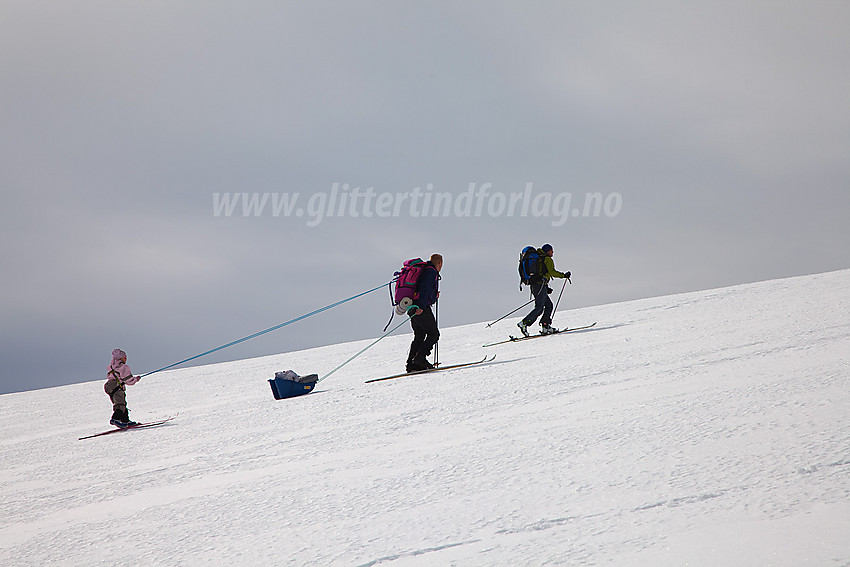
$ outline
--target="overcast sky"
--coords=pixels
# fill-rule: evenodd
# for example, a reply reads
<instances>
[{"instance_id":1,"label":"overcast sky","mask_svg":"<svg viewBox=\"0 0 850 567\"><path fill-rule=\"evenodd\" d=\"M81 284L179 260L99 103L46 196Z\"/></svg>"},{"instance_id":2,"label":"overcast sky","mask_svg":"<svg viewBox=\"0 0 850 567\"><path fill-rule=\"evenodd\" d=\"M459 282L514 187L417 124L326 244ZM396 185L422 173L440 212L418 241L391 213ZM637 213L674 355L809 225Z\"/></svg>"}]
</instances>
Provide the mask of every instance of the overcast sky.
<instances>
[{"instance_id":1,"label":"overcast sky","mask_svg":"<svg viewBox=\"0 0 850 567\"><path fill-rule=\"evenodd\" d=\"M151 371L387 282L404 259L439 252L445 256L439 314L440 326L491 321L528 299L517 287L516 257L524 245L552 243L557 267L574 273L559 305L563 309L850 267L850 72L850 3L833 1L707 2L255 2L4 1L0 6L0 325L0 393L103 378L113 347L124 348L135 373ZM194 363L243 358L378 336L391 313L387 292L383 290ZM265 209L243 209L244 196L263 202ZM555 317L555 326L576 325L567 312ZM452 345L442 341L440 359L450 361Z\"/></svg>"}]
</instances>

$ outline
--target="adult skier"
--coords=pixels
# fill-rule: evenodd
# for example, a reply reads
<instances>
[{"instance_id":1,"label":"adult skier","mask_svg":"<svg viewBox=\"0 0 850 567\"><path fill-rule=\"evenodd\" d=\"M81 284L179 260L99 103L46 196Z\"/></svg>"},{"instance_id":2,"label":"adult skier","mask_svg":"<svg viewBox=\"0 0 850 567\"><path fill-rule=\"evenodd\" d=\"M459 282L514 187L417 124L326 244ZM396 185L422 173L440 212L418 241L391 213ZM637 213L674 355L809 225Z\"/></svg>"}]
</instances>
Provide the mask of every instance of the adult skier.
<instances>
[{"instance_id":1,"label":"adult skier","mask_svg":"<svg viewBox=\"0 0 850 567\"><path fill-rule=\"evenodd\" d=\"M411 326L414 333L406 365L406 372L430 369L435 367L426 360L440 336L435 317L431 307L437 300L439 296L439 286L440 272L443 265L443 257L439 254L433 254L422 271L416 285L415 305L419 308L411 318Z\"/></svg>"},{"instance_id":2,"label":"adult skier","mask_svg":"<svg viewBox=\"0 0 850 567\"><path fill-rule=\"evenodd\" d=\"M553 305L549 295L553 291L548 285L550 278L570 278L571 272L561 272L555 269L553 257L554 253L553 247L549 244L544 244L538 251L542 265L539 271L539 275L534 276L530 282L531 292L535 302L534 309L517 324L524 336L529 336L528 327L534 324L538 317L542 316L540 320L541 334L551 334L559 331L551 326Z\"/></svg>"}]
</instances>

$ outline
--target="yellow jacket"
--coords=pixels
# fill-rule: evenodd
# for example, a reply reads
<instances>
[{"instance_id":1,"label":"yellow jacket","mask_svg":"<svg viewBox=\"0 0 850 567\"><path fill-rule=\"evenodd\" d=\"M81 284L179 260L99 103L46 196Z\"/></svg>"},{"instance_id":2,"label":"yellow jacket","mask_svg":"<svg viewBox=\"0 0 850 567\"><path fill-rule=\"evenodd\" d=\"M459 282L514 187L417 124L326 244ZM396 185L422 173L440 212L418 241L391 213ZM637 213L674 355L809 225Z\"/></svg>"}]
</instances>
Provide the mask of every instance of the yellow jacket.
<instances>
[{"instance_id":1,"label":"yellow jacket","mask_svg":"<svg viewBox=\"0 0 850 567\"><path fill-rule=\"evenodd\" d=\"M555 269L553 258L541 250L537 250L543 259L544 267L544 271L543 276L545 281L548 282L552 278L567 278L566 274Z\"/></svg>"}]
</instances>

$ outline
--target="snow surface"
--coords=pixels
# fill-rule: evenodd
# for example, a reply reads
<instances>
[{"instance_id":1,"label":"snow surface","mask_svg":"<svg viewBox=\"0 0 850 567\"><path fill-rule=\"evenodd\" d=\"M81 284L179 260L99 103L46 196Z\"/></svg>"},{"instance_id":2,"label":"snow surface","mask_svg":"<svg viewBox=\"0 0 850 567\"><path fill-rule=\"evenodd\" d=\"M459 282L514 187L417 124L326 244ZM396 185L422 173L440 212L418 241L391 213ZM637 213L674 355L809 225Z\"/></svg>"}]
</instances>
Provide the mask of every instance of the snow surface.
<instances>
[{"instance_id":1,"label":"snow surface","mask_svg":"<svg viewBox=\"0 0 850 567\"><path fill-rule=\"evenodd\" d=\"M325 373L371 341L363 341L267 357L158 373L127 389L131 415L142 421L180 413L170 425L79 441L77 437L109 428L110 405L100 381L0 396L0 565L337 565L394 567L417 565L850 565L850 270L836 272L560 312L554 324L575 326L599 321L593 330L488 348L480 346L516 331L515 318L488 329L482 323L444 330L439 353L445 364L499 354L492 365L368 384L363 381L401 370L410 335L391 336L319 385L313 394L275 401L267 381L278 370ZM385 316L377 314L376 336Z\"/></svg>"}]
</instances>

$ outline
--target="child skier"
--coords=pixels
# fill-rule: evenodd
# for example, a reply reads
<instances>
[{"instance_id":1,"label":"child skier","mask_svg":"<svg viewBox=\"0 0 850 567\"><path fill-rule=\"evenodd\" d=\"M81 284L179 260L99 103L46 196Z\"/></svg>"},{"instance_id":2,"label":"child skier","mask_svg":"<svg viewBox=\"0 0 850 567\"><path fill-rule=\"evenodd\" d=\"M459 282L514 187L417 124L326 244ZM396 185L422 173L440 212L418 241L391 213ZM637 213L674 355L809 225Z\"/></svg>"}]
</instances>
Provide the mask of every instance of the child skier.
<instances>
[{"instance_id":1,"label":"child skier","mask_svg":"<svg viewBox=\"0 0 850 567\"><path fill-rule=\"evenodd\" d=\"M139 424L130 420L126 402L125 385L133 385L140 380L140 376L134 376L126 364L127 356L125 352L117 348L112 351L112 361L108 368L108 379L104 386L105 391L112 401L114 409L110 424L123 428L134 426Z\"/></svg>"}]
</instances>

